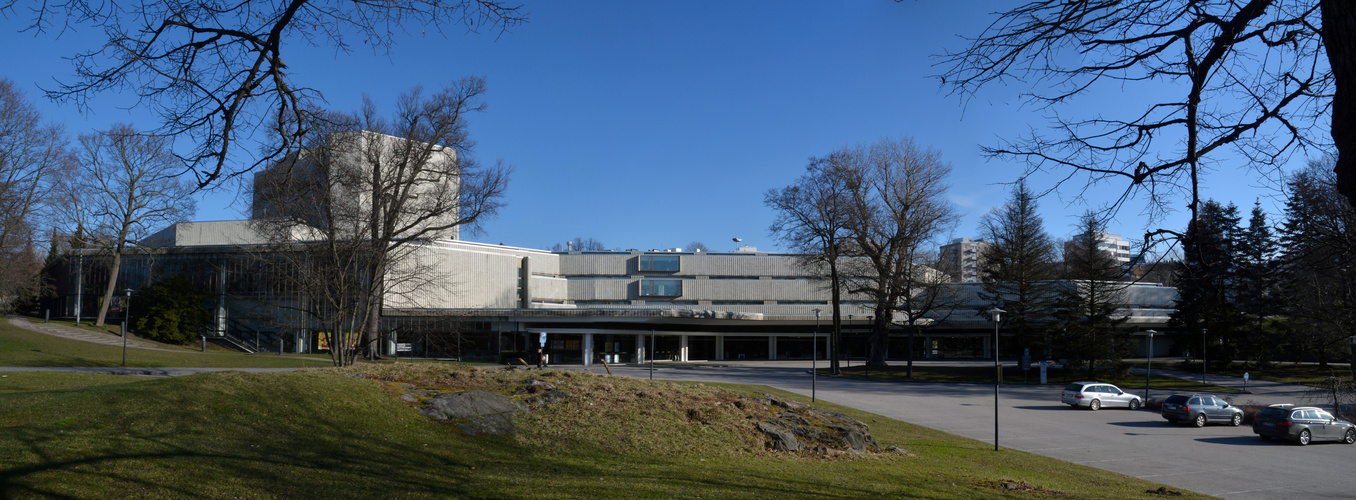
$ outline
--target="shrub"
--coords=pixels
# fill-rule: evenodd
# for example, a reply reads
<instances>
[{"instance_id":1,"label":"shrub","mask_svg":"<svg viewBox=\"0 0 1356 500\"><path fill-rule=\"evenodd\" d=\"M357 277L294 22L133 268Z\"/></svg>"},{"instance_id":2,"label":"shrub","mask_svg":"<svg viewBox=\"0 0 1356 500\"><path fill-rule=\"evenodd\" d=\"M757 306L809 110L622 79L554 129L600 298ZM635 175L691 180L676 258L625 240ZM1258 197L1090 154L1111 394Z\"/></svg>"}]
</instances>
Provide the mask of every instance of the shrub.
<instances>
[{"instance_id":1,"label":"shrub","mask_svg":"<svg viewBox=\"0 0 1356 500\"><path fill-rule=\"evenodd\" d=\"M196 287L187 279L179 275L172 275L155 284L141 289L139 293L139 299L132 307L140 307L140 312L133 308L133 325L139 335L156 341L175 344L186 344L193 340L210 318L209 313L203 306L209 295Z\"/></svg>"}]
</instances>

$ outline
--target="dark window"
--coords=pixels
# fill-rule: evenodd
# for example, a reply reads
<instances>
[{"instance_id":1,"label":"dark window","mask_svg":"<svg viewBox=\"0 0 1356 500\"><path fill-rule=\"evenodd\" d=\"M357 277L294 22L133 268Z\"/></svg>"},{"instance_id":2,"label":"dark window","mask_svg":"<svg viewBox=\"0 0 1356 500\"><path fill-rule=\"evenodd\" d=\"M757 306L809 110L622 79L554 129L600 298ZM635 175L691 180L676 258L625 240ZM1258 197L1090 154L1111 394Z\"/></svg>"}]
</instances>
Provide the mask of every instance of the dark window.
<instances>
[{"instance_id":1,"label":"dark window","mask_svg":"<svg viewBox=\"0 0 1356 500\"><path fill-rule=\"evenodd\" d=\"M671 272L680 270L680 258L676 255L641 255L639 258L639 272L652 271Z\"/></svg>"},{"instance_id":2,"label":"dark window","mask_svg":"<svg viewBox=\"0 0 1356 500\"><path fill-rule=\"evenodd\" d=\"M682 281L675 279L661 279L651 280L647 279L640 282L641 287L640 292L640 296L651 296L676 297L682 295Z\"/></svg>"}]
</instances>

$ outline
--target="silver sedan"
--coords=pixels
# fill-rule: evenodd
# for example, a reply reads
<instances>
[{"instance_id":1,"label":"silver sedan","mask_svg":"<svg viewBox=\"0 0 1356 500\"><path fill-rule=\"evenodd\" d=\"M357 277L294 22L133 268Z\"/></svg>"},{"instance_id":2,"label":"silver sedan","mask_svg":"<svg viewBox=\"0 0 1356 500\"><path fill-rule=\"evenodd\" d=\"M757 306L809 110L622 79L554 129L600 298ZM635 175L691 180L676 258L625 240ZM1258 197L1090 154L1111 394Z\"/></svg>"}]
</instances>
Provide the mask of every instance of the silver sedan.
<instances>
[{"instance_id":1,"label":"silver sedan","mask_svg":"<svg viewBox=\"0 0 1356 500\"><path fill-rule=\"evenodd\" d=\"M1140 397L1126 392L1111 384L1092 381L1083 381L1069 384L1064 389L1061 396L1061 402L1076 408L1087 408L1094 411L1104 407L1126 407L1132 410L1137 410L1143 405Z\"/></svg>"}]
</instances>

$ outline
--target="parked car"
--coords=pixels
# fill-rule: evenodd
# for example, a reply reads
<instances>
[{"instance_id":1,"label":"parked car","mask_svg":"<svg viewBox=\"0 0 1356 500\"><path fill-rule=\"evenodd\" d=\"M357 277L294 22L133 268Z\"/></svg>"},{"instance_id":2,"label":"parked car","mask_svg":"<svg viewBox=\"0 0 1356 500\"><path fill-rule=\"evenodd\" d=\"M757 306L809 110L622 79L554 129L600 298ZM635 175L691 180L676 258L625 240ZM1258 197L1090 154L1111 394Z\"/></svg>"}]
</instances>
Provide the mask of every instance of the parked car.
<instances>
[{"instance_id":1,"label":"parked car","mask_svg":"<svg viewBox=\"0 0 1356 500\"><path fill-rule=\"evenodd\" d=\"M1170 396L1164 400L1160 414L1170 423L1175 424L1179 422L1191 422L1197 427L1202 427L1208 423L1227 423L1233 426L1239 426L1243 419L1243 411L1220 398L1212 395L1202 394L1182 395L1178 394Z\"/></svg>"},{"instance_id":2,"label":"parked car","mask_svg":"<svg viewBox=\"0 0 1356 500\"><path fill-rule=\"evenodd\" d=\"M1300 445L1306 445L1314 441L1338 441L1350 444L1356 443L1356 425L1348 421L1336 418L1325 410L1314 407L1298 407L1288 404L1268 406L1255 415L1252 426L1253 432L1263 439L1280 438L1293 440Z\"/></svg>"},{"instance_id":3,"label":"parked car","mask_svg":"<svg viewBox=\"0 0 1356 500\"><path fill-rule=\"evenodd\" d=\"M1094 411L1104 407L1126 407L1132 410L1137 410L1143 405L1140 397L1126 392L1111 384L1091 381L1069 383L1064 389L1061 396L1061 402L1075 408L1085 407Z\"/></svg>"}]
</instances>

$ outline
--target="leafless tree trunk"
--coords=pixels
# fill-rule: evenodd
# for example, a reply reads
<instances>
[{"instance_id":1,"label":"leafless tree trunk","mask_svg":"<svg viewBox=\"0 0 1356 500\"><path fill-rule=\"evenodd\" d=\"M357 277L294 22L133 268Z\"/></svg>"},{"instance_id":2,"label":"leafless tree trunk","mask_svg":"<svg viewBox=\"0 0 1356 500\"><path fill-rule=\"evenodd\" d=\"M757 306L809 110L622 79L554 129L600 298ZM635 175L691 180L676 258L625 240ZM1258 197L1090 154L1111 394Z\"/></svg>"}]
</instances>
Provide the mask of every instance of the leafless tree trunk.
<instances>
[{"instance_id":1,"label":"leafless tree trunk","mask_svg":"<svg viewBox=\"0 0 1356 500\"><path fill-rule=\"evenodd\" d=\"M848 237L848 200L845 175L835 170L846 165L838 152L822 158L811 158L807 171L794 185L767 191L763 202L777 214L769 230L790 248L804 255L799 264L811 273L826 277L831 296L832 316L832 331L829 337L830 372L836 375L840 374L841 330L841 294L843 282L840 270L840 261L843 243Z\"/></svg>"},{"instance_id":2,"label":"leafless tree trunk","mask_svg":"<svg viewBox=\"0 0 1356 500\"><path fill-rule=\"evenodd\" d=\"M112 257L110 273L95 325L103 326L113 294L116 290L122 257L129 243L135 243L161 226L191 217L195 210L191 186L178 177L180 166L171 152L169 138L143 134L126 124L118 124L106 131L81 136L80 162L84 170L76 183L75 197L68 208L79 226L93 228L91 244L110 250Z\"/></svg>"},{"instance_id":3,"label":"leafless tree trunk","mask_svg":"<svg viewBox=\"0 0 1356 500\"><path fill-rule=\"evenodd\" d=\"M929 272L919 265L942 233L957 222L956 208L946 198L948 187L946 180L951 168L934 149L922 150L909 139L884 139L867 146L857 146L842 150L844 165L843 173L848 196L849 230L851 236L844 274L848 279L848 293L861 294L873 302L875 310L869 365L884 367L890 328L904 296L920 292L916 286L921 273Z\"/></svg>"},{"instance_id":4,"label":"leafless tree trunk","mask_svg":"<svg viewBox=\"0 0 1356 500\"><path fill-rule=\"evenodd\" d=\"M1356 13L1356 6L1353 2L1340 0L1321 0L1322 27L1321 33L1334 79L1334 87L1331 106L1332 110L1331 132L1338 154L1334 167L1337 177L1337 188L1352 205L1356 205L1356 59ZM1356 374L1356 363L1352 367Z\"/></svg>"},{"instance_id":5,"label":"leafless tree trunk","mask_svg":"<svg viewBox=\"0 0 1356 500\"><path fill-rule=\"evenodd\" d=\"M401 33L433 31L459 26L470 32L485 30L503 33L527 20L520 8L493 0L408 1L404 2L280 0L220 3L179 0L114 2L73 0L33 4L31 31L61 33L69 29L91 28L103 31L108 40L72 57L77 77L47 91L49 97L83 106L102 93L133 93L163 119L158 134L187 139L195 147L186 159L202 188L284 157L307 133L315 103L323 101L320 92L296 80L285 61L293 44L333 47L336 52L349 53L356 41L361 47L390 52ZM268 131L275 132L278 140L271 147L253 156L241 140Z\"/></svg>"},{"instance_id":6,"label":"leafless tree trunk","mask_svg":"<svg viewBox=\"0 0 1356 500\"><path fill-rule=\"evenodd\" d=\"M1104 182L1118 183L1125 188L1120 197L1108 205L1103 219L1137 197L1144 197L1151 222L1175 210L1179 199L1186 196L1193 220L1200 204L1200 172L1228 147L1249 161L1237 163L1270 176L1298 149L1325 145L1313 132L1327 108L1327 97L1334 92L1333 74L1323 63L1324 41L1319 38L1319 0L1250 0L1242 2L1200 2L1185 0L1038 0L1007 10L961 52L945 54L943 82L959 95L972 96L983 87L1018 80L1029 85L1028 102L1058 111L1092 88L1109 87L1119 92L1145 90L1159 96L1167 84L1177 89L1176 96L1149 103L1127 117L1107 117L1101 107L1087 106L1089 118L1060 114L1051 133L1010 140L1001 146L985 148L989 155L1025 160L1028 175L1050 171L1081 193L1089 186ZM1185 237L1169 228L1149 232Z\"/></svg>"},{"instance_id":7,"label":"leafless tree trunk","mask_svg":"<svg viewBox=\"0 0 1356 500\"><path fill-rule=\"evenodd\" d=\"M511 169L502 163L482 168L471 155L473 145L466 128L466 114L484 109L480 97L485 89L482 78L466 78L428 96L419 87L401 97L394 119L389 122L378 115L374 105L368 100L360 113L348 116L331 114L309 127L316 131L315 143L256 176L255 218L273 224L270 233L286 235L301 225L317 228L317 237L325 246L345 249L331 253L350 257L331 261L337 265L358 266L352 278L361 282L344 288L358 291L363 350L374 356L380 334L382 309L388 297L399 296L408 303L423 289L447 281L419 262L415 255L425 243L439 239L458 239L461 229L475 230L479 223L494 216L501 208Z\"/></svg>"},{"instance_id":8,"label":"leafless tree trunk","mask_svg":"<svg viewBox=\"0 0 1356 500\"><path fill-rule=\"evenodd\" d=\"M69 176L73 165L65 146L65 135L60 126L42 123L40 114L9 79L0 79L0 310L6 310L18 295L31 293L36 274L29 262L33 240L40 224L52 215L54 185L62 178Z\"/></svg>"}]
</instances>

